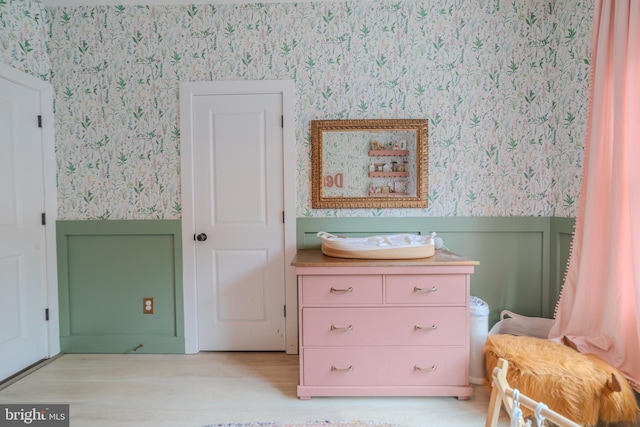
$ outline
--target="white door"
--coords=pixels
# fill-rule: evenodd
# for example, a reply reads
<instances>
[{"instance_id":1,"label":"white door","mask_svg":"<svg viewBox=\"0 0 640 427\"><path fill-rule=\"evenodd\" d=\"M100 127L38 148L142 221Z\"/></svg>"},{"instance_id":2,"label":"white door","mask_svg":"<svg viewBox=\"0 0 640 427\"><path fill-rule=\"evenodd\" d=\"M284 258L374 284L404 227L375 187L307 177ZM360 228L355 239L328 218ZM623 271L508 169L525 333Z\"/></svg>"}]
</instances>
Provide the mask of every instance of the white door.
<instances>
[{"instance_id":1,"label":"white door","mask_svg":"<svg viewBox=\"0 0 640 427\"><path fill-rule=\"evenodd\" d=\"M283 161L282 93L262 94L223 94L195 96L193 100L194 215L196 234L200 237L196 242L196 271L199 350L225 350L276 351L285 349L285 303Z\"/></svg>"},{"instance_id":2,"label":"white door","mask_svg":"<svg viewBox=\"0 0 640 427\"><path fill-rule=\"evenodd\" d=\"M40 112L40 92L0 78L0 323L0 380L8 377L26 367L48 356L48 336L45 312L47 305L45 259L45 234L41 216L44 211L41 133L37 119Z\"/></svg>"}]
</instances>

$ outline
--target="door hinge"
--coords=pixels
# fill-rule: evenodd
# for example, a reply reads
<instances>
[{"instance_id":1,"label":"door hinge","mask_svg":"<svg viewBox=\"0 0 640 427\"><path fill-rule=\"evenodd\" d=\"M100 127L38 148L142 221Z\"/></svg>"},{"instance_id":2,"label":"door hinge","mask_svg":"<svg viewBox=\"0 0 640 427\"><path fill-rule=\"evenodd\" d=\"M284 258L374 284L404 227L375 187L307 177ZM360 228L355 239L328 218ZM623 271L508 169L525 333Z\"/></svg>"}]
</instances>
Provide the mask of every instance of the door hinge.
<instances>
[{"instance_id":1,"label":"door hinge","mask_svg":"<svg viewBox=\"0 0 640 427\"><path fill-rule=\"evenodd\" d=\"M42 213L41 216L41 223L42 225L46 225L46 213Z\"/></svg>"},{"instance_id":2,"label":"door hinge","mask_svg":"<svg viewBox=\"0 0 640 427\"><path fill-rule=\"evenodd\" d=\"M49 310L47 307L45 310L45 320L48 321L49 321Z\"/></svg>"},{"instance_id":3,"label":"door hinge","mask_svg":"<svg viewBox=\"0 0 640 427\"><path fill-rule=\"evenodd\" d=\"M281 127L284 128L284 116L281 116Z\"/></svg>"},{"instance_id":4,"label":"door hinge","mask_svg":"<svg viewBox=\"0 0 640 427\"><path fill-rule=\"evenodd\" d=\"M285 211L282 211L282 222L284 225L285 221Z\"/></svg>"},{"instance_id":5,"label":"door hinge","mask_svg":"<svg viewBox=\"0 0 640 427\"><path fill-rule=\"evenodd\" d=\"M284 310L284 316L286 319L286 313L287 315L286 310L286 305L283 306Z\"/></svg>"},{"instance_id":6,"label":"door hinge","mask_svg":"<svg viewBox=\"0 0 640 427\"><path fill-rule=\"evenodd\" d=\"M42 115L38 115L37 119L38 121L38 127L41 128L42 128Z\"/></svg>"}]
</instances>

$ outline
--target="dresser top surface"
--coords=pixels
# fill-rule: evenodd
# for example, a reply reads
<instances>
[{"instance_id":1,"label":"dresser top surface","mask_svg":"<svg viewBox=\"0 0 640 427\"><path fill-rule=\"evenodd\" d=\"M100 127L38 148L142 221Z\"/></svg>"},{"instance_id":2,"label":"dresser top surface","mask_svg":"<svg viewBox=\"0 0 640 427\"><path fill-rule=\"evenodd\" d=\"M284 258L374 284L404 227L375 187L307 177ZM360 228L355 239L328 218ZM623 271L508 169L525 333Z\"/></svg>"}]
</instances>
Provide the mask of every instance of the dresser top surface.
<instances>
[{"instance_id":1,"label":"dresser top surface","mask_svg":"<svg viewBox=\"0 0 640 427\"><path fill-rule=\"evenodd\" d=\"M297 267L380 267L403 266L445 266L449 265L462 266L472 266L479 265L478 261L473 260L443 249L438 249L432 257L412 259L355 259L331 257L323 254L320 248L315 249L308 249L298 250L294 259L292 260L291 265Z\"/></svg>"}]
</instances>

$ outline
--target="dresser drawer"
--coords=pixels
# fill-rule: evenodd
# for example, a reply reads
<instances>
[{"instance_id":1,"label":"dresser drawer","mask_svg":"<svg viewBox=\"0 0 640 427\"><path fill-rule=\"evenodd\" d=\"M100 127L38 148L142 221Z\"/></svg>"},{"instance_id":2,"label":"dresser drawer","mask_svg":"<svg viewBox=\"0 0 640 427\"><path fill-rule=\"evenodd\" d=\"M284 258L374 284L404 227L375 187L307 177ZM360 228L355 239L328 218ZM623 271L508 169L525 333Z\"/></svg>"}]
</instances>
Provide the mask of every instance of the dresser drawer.
<instances>
[{"instance_id":1,"label":"dresser drawer","mask_svg":"<svg viewBox=\"0 0 640 427\"><path fill-rule=\"evenodd\" d=\"M321 349L303 349L304 365L302 383L306 386L320 385L327 386L375 386L406 385L441 386L445 385L458 386L468 384L468 373L465 368L468 361L468 350L464 347L454 347L400 348L365 348L347 349L341 348Z\"/></svg>"},{"instance_id":2,"label":"dresser drawer","mask_svg":"<svg viewBox=\"0 0 640 427\"><path fill-rule=\"evenodd\" d=\"M399 345L405 346L454 345L464 346L466 341L467 313L466 307L379 307L364 307L360 308L302 308L302 346L376 346Z\"/></svg>"},{"instance_id":3,"label":"dresser drawer","mask_svg":"<svg viewBox=\"0 0 640 427\"><path fill-rule=\"evenodd\" d=\"M467 300L466 275L391 275L386 276L386 302L394 304L437 304L465 305Z\"/></svg>"},{"instance_id":4,"label":"dresser drawer","mask_svg":"<svg viewBox=\"0 0 640 427\"><path fill-rule=\"evenodd\" d=\"M382 303L382 275L306 275L301 277L301 285L302 303L306 305L321 304L325 305L354 304L378 304Z\"/></svg>"}]
</instances>

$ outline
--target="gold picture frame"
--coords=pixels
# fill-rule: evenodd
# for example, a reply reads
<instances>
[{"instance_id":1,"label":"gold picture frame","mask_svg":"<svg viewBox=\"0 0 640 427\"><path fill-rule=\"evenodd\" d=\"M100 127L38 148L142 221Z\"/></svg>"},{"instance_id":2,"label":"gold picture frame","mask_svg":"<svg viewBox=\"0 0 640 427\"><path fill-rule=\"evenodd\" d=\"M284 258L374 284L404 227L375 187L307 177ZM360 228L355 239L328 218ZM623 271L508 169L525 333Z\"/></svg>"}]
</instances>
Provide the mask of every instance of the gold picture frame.
<instances>
[{"instance_id":1,"label":"gold picture frame","mask_svg":"<svg viewBox=\"0 0 640 427\"><path fill-rule=\"evenodd\" d=\"M427 208L428 201L428 119L374 119L370 120L311 120L312 208L318 209L329 208Z\"/></svg>"}]
</instances>

